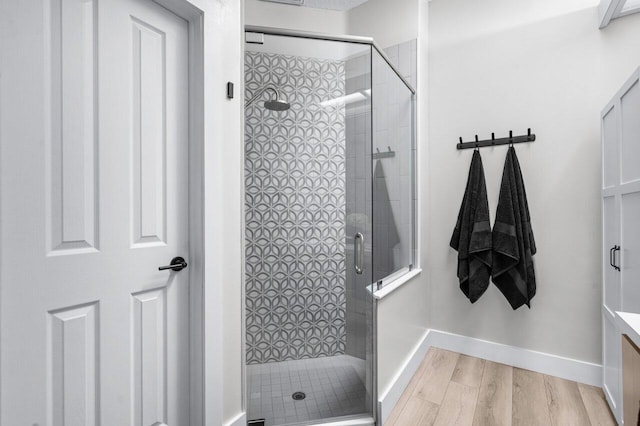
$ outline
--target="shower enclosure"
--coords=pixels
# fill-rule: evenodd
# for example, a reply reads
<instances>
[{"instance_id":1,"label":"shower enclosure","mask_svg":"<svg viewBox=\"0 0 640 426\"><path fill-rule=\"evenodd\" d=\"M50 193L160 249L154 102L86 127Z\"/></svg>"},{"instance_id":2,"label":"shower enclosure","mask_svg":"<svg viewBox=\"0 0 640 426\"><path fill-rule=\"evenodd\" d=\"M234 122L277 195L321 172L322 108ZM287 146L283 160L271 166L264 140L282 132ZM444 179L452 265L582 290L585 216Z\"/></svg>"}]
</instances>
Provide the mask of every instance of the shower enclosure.
<instances>
[{"instance_id":1,"label":"shower enclosure","mask_svg":"<svg viewBox=\"0 0 640 426\"><path fill-rule=\"evenodd\" d=\"M374 424L376 416L375 290L414 267L414 91L370 38L334 37L257 27L247 27L245 50L245 276L247 419L264 425L307 424L352 419Z\"/></svg>"}]
</instances>

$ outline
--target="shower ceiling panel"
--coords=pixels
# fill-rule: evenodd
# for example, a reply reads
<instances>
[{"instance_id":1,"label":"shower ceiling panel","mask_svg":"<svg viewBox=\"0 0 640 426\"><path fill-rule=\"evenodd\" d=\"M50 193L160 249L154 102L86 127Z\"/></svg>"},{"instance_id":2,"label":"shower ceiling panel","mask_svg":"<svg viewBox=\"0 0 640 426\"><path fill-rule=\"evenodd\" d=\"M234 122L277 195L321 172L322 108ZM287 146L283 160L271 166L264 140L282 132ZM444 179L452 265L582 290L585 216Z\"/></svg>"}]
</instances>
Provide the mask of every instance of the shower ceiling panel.
<instances>
[{"instance_id":1,"label":"shower ceiling panel","mask_svg":"<svg viewBox=\"0 0 640 426\"><path fill-rule=\"evenodd\" d=\"M366 2L368 0L261 0L263 1L295 5L308 7L344 11L349 10Z\"/></svg>"}]
</instances>

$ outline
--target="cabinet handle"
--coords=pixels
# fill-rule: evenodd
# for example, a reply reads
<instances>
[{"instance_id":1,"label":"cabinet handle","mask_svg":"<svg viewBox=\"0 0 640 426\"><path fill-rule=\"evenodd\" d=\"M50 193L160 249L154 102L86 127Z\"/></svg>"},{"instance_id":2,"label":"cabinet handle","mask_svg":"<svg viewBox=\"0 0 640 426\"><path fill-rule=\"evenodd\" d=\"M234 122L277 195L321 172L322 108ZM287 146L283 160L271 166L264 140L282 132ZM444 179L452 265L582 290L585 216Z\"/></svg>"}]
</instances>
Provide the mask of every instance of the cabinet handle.
<instances>
[{"instance_id":1,"label":"cabinet handle","mask_svg":"<svg viewBox=\"0 0 640 426\"><path fill-rule=\"evenodd\" d=\"M621 271L621 269L619 265L617 264L616 259L616 252L619 251L620 251L621 247L617 245L616 244L613 248L613 260L612 265L617 271Z\"/></svg>"},{"instance_id":2,"label":"cabinet handle","mask_svg":"<svg viewBox=\"0 0 640 426\"><path fill-rule=\"evenodd\" d=\"M614 251L616 246L610 248L610 266L614 268L615 268L615 266L613 262L613 251Z\"/></svg>"}]
</instances>

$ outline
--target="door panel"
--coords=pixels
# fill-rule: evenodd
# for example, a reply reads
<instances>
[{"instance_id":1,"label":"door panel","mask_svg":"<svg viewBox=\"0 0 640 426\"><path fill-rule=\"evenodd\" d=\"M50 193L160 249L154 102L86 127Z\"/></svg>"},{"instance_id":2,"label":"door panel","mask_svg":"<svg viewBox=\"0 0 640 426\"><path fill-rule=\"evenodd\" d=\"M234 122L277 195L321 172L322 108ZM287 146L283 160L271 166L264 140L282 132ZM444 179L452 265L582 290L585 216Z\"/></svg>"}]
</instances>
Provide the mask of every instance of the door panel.
<instances>
[{"instance_id":1,"label":"door panel","mask_svg":"<svg viewBox=\"0 0 640 426\"><path fill-rule=\"evenodd\" d=\"M614 405L611 410L619 417L620 405L620 335L612 319L607 313L603 313L603 341L604 345L603 358L603 384L604 390L610 400Z\"/></svg>"},{"instance_id":2,"label":"door panel","mask_svg":"<svg viewBox=\"0 0 640 426\"><path fill-rule=\"evenodd\" d=\"M603 247L603 275L604 279L603 288L603 304L612 312L620 309L620 301L621 297L620 290L620 274L610 263L613 254L612 248L619 244L619 214L617 210L616 197L612 196L603 198L603 218L604 224Z\"/></svg>"},{"instance_id":3,"label":"door panel","mask_svg":"<svg viewBox=\"0 0 640 426\"><path fill-rule=\"evenodd\" d=\"M189 421L189 268L181 272L157 271L178 255L188 259L188 24L183 20L149 0L111 0L104 2L70 0L53 0L39 5L16 1L11 4L19 51L27 52L25 62L43 61L41 66L27 66L18 59L9 74L16 87L8 95L25 106L2 116L3 134L14 142L2 152L2 207L2 237L1 399L0 423L10 425L186 425ZM34 16L45 16L45 29L29 26ZM10 182L19 182L19 191L8 190Z\"/></svg>"},{"instance_id":4,"label":"door panel","mask_svg":"<svg viewBox=\"0 0 640 426\"><path fill-rule=\"evenodd\" d=\"M622 234L620 260L621 264L622 298L622 310L626 312L640 313L640 213L640 192L627 193L622 196L621 208L622 212Z\"/></svg>"},{"instance_id":5,"label":"door panel","mask_svg":"<svg viewBox=\"0 0 640 426\"><path fill-rule=\"evenodd\" d=\"M164 33L135 18L131 18L133 62L132 73L133 94L132 105L133 115L132 119L133 155L132 161L133 181L133 230L132 241L135 247L144 244L165 244L166 220L165 216L166 204L165 200L166 190L164 182L166 160L165 155L164 101L165 93L163 80L166 67L164 63Z\"/></svg>"},{"instance_id":6,"label":"door panel","mask_svg":"<svg viewBox=\"0 0 640 426\"><path fill-rule=\"evenodd\" d=\"M637 79L626 92L622 96L620 100L621 134L621 176L622 184L640 179L640 167L638 167L638 160L640 157L640 84Z\"/></svg>"},{"instance_id":7,"label":"door panel","mask_svg":"<svg viewBox=\"0 0 640 426\"><path fill-rule=\"evenodd\" d=\"M604 115L602 119L603 154L603 188L608 188L619 184L619 171L618 162L619 158L618 137L617 106L613 105Z\"/></svg>"},{"instance_id":8,"label":"door panel","mask_svg":"<svg viewBox=\"0 0 640 426\"><path fill-rule=\"evenodd\" d=\"M87 305L51 312L49 318L49 344L52 396L51 400L52 420L53 425L68 425L86 426L98 424L97 390L98 386L98 335L97 321L98 307L96 302Z\"/></svg>"},{"instance_id":9,"label":"door panel","mask_svg":"<svg viewBox=\"0 0 640 426\"><path fill-rule=\"evenodd\" d=\"M164 414L167 407L167 396L165 368L167 348L166 335L166 292L163 288L146 291L132 296L133 319L132 323L133 335L133 378L134 386L133 405L135 425L152 425L156 421L164 419Z\"/></svg>"},{"instance_id":10,"label":"door panel","mask_svg":"<svg viewBox=\"0 0 640 426\"><path fill-rule=\"evenodd\" d=\"M47 175L47 216L49 228L47 233L49 254L69 254L94 251L97 247L98 239L97 120L97 75L96 44L97 38L96 5L94 1L73 0L69 1L51 1L50 35L51 61L49 79L49 91L51 112L49 141L45 167L49 169Z\"/></svg>"}]
</instances>

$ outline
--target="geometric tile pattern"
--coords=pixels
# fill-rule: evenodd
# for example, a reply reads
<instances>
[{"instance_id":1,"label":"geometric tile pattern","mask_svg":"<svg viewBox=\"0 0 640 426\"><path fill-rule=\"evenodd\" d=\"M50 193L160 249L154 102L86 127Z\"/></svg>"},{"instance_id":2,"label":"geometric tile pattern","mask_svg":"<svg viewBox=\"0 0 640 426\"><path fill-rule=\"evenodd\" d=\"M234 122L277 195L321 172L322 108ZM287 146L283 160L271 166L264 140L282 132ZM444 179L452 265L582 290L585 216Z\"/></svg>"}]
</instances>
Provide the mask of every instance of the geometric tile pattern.
<instances>
[{"instance_id":1,"label":"geometric tile pattern","mask_svg":"<svg viewBox=\"0 0 640 426\"><path fill-rule=\"evenodd\" d=\"M344 62L253 52L245 52L245 87L247 99L261 87L274 85L291 105L291 110L280 112L268 111L261 103L272 94L267 91L263 99L246 108L245 147L246 330L247 364L255 364L343 354L345 346L345 107L322 107L319 102L345 95Z\"/></svg>"},{"instance_id":2,"label":"geometric tile pattern","mask_svg":"<svg viewBox=\"0 0 640 426\"><path fill-rule=\"evenodd\" d=\"M247 407L247 416L248 420L264 418L266 426L273 426L289 424L306 424L310 422L365 413L370 411L367 401L367 394L365 386L365 361L344 354L332 357L289 361L258 365L248 365L247 370L248 402ZM297 391L305 392L306 396L304 400L292 400L292 394Z\"/></svg>"}]
</instances>

